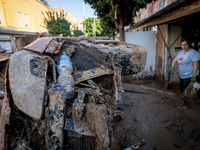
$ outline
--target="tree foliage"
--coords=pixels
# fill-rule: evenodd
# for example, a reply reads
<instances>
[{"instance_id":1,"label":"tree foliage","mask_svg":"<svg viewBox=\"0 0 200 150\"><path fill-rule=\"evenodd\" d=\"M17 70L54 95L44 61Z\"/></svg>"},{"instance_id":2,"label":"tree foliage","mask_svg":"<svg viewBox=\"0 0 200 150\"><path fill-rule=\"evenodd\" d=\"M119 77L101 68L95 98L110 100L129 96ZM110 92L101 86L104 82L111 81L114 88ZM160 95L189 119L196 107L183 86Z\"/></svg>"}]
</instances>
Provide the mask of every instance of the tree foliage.
<instances>
[{"instance_id":1,"label":"tree foliage","mask_svg":"<svg viewBox=\"0 0 200 150\"><path fill-rule=\"evenodd\" d=\"M86 35L89 36L93 36L93 25L94 21L93 18L87 18L85 22L86 28Z\"/></svg>"},{"instance_id":2,"label":"tree foliage","mask_svg":"<svg viewBox=\"0 0 200 150\"><path fill-rule=\"evenodd\" d=\"M113 38L113 40L115 35L118 31L119 30L115 28L115 25L113 21L109 18L107 17L103 17L105 18L101 18L101 24L103 31L103 36L107 36L111 38L112 36Z\"/></svg>"},{"instance_id":3,"label":"tree foliage","mask_svg":"<svg viewBox=\"0 0 200 150\"><path fill-rule=\"evenodd\" d=\"M146 7L147 4L153 1L153 0L111 0L85 0L86 3L90 4L93 9L95 9L96 13L97 13L98 17L103 18L101 19L105 21L112 27L113 27L113 23L115 24L115 28L118 28L120 33L121 40L124 41L125 41L124 28L124 26L129 25L134 25L134 17L136 16L136 12L140 10L142 8Z\"/></svg>"},{"instance_id":4,"label":"tree foliage","mask_svg":"<svg viewBox=\"0 0 200 150\"><path fill-rule=\"evenodd\" d=\"M91 17L87 19L86 20L86 32L87 36L93 36L94 24L94 19L95 19L95 26L96 36L102 36L103 35L103 31L101 21L99 18L92 18Z\"/></svg>"},{"instance_id":5,"label":"tree foliage","mask_svg":"<svg viewBox=\"0 0 200 150\"><path fill-rule=\"evenodd\" d=\"M54 36L55 35L59 34L63 34L63 36L71 36L70 26L71 24L65 19L65 15L63 9L58 15L57 11L56 13L53 11L46 11L46 16L43 11L42 13L43 15L44 26L45 25L44 27L48 30L48 32Z\"/></svg>"},{"instance_id":6,"label":"tree foliage","mask_svg":"<svg viewBox=\"0 0 200 150\"><path fill-rule=\"evenodd\" d=\"M74 37L78 37L82 35L84 35L84 34L81 30L75 29L77 30L73 30L74 36Z\"/></svg>"}]
</instances>

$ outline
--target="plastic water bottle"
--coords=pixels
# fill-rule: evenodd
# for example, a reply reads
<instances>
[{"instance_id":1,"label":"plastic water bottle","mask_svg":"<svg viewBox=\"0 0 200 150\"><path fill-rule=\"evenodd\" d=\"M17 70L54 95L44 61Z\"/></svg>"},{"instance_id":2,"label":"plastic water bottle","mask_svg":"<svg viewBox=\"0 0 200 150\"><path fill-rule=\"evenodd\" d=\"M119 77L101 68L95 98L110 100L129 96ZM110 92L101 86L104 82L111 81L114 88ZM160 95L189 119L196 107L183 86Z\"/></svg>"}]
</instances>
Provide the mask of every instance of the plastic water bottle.
<instances>
[{"instance_id":1,"label":"plastic water bottle","mask_svg":"<svg viewBox=\"0 0 200 150\"><path fill-rule=\"evenodd\" d=\"M63 87L64 91L65 89L66 91L65 97L66 99L73 98L74 94L74 80L71 74L72 74L72 69L73 71L72 64L70 58L65 51L64 53L63 51L60 62L58 62L57 67L57 68L59 75L58 80L58 84L62 87Z\"/></svg>"},{"instance_id":2,"label":"plastic water bottle","mask_svg":"<svg viewBox=\"0 0 200 150\"><path fill-rule=\"evenodd\" d=\"M59 75L62 69L67 69L68 72L69 70L70 75L72 73L73 69L70 57L68 56L66 52L63 52L61 58L62 59L58 62L57 67L57 68Z\"/></svg>"}]
</instances>

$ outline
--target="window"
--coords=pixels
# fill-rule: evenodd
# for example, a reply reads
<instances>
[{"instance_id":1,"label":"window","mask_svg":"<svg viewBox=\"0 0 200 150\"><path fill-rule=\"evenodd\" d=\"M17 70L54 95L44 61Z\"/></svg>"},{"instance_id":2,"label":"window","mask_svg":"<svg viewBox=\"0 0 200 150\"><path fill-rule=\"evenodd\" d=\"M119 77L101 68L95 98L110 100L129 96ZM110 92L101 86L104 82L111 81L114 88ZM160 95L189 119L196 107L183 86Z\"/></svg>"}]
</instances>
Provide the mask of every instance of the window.
<instances>
[{"instance_id":1,"label":"window","mask_svg":"<svg viewBox=\"0 0 200 150\"><path fill-rule=\"evenodd\" d=\"M153 12L153 14L157 12L156 8Z\"/></svg>"},{"instance_id":2,"label":"window","mask_svg":"<svg viewBox=\"0 0 200 150\"><path fill-rule=\"evenodd\" d=\"M146 13L142 15L142 19L146 18Z\"/></svg>"},{"instance_id":3,"label":"window","mask_svg":"<svg viewBox=\"0 0 200 150\"><path fill-rule=\"evenodd\" d=\"M28 24L28 15L24 13L23 15L24 17L24 23L25 27L29 27Z\"/></svg>"},{"instance_id":4,"label":"window","mask_svg":"<svg viewBox=\"0 0 200 150\"><path fill-rule=\"evenodd\" d=\"M163 9L163 2L160 2L159 5L159 10Z\"/></svg>"},{"instance_id":5,"label":"window","mask_svg":"<svg viewBox=\"0 0 200 150\"><path fill-rule=\"evenodd\" d=\"M164 7L166 7L168 2L167 0L164 0Z\"/></svg>"},{"instance_id":6,"label":"window","mask_svg":"<svg viewBox=\"0 0 200 150\"><path fill-rule=\"evenodd\" d=\"M21 27L23 27L23 23L22 14L21 12L17 12L18 16L18 20L20 28Z\"/></svg>"},{"instance_id":7,"label":"window","mask_svg":"<svg viewBox=\"0 0 200 150\"><path fill-rule=\"evenodd\" d=\"M28 15L25 13L23 13L19 11L16 13L18 14L18 18L19 26L22 27L29 27Z\"/></svg>"},{"instance_id":8,"label":"window","mask_svg":"<svg viewBox=\"0 0 200 150\"><path fill-rule=\"evenodd\" d=\"M3 25L3 21L1 15L0 13L0 15L0 25Z\"/></svg>"},{"instance_id":9,"label":"window","mask_svg":"<svg viewBox=\"0 0 200 150\"><path fill-rule=\"evenodd\" d=\"M167 6L167 2L168 4L167 0L163 0L163 1L159 3L159 10L160 10Z\"/></svg>"},{"instance_id":10,"label":"window","mask_svg":"<svg viewBox=\"0 0 200 150\"><path fill-rule=\"evenodd\" d=\"M0 10L0 25L3 25L3 15L1 7Z\"/></svg>"}]
</instances>

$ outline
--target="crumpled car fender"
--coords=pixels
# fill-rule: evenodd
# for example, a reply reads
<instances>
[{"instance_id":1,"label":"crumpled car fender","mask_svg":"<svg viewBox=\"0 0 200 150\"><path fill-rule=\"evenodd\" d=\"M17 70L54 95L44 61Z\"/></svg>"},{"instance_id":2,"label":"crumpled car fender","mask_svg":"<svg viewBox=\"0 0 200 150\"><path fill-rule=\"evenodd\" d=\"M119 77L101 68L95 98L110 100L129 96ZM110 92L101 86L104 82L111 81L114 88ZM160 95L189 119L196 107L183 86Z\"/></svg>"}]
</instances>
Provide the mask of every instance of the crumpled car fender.
<instances>
[{"instance_id":1,"label":"crumpled car fender","mask_svg":"<svg viewBox=\"0 0 200 150\"><path fill-rule=\"evenodd\" d=\"M23 112L31 117L35 119L40 119L42 115L42 111L44 106L44 95L46 82L45 71L45 67L41 59L39 59L41 55L42 54L32 52L25 50L21 50L21 51L14 53L11 58L10 61L9 73L10 85L12 95L15 105ZM35 59L36 61L33 60Z\"/></svg>"}]
</instances>

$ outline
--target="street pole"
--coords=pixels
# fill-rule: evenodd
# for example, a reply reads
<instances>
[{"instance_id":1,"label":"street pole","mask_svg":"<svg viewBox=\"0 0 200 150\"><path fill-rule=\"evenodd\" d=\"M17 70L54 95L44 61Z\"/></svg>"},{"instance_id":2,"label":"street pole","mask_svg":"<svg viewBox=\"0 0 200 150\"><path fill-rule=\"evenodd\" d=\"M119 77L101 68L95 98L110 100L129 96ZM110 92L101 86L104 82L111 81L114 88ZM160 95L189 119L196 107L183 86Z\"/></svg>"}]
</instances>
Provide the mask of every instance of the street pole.
<instances>
[{"instance_id":1,"label":"street pole","mask_svg":"<svg viewBox=\"0 0 200 150\"><path fill-rule=\"evenodd\" d=\"M96 18L94 16L94 20L93 31L93 36L96 36L96 27L95 20Z\"/></svg>"},{"instance_id":2,"label":"street pole","mask_svg":"<svg viewBox=\"0 0 200 150\"><path fill-rule=\"evenodd\" d=\"M83 3L83 11L84 23L85 33L85 37L86 35L86 28L85 15L84 2L84 0L82 1Z\"/></svg>"}]
</instances>

